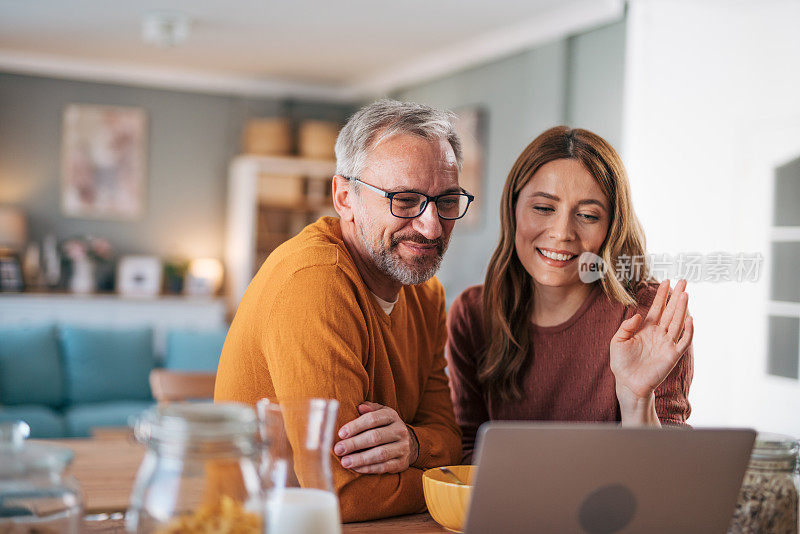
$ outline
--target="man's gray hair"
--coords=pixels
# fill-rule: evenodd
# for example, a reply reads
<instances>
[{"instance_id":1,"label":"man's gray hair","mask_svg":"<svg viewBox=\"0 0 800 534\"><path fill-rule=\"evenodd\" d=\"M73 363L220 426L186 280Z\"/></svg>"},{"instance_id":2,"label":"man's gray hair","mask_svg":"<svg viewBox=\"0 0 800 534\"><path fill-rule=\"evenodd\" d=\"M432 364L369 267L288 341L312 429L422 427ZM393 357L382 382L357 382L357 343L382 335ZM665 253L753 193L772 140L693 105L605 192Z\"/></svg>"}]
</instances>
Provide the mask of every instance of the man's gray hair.
<instances>
[{"instance_id":1,"label":"man's gray hair","mask_svg":"<svg viewBox=\"0 0 800 534\"><path fill-rule=\"evenodd\" d=\"M335 146L335 151L337 162L337 174L347 177L359 177L363 171L369 151L383 140L396 134L404 133L416 135L430 140L445 139L451 144L460 171L463 157L461 142L454 128L455 114L449 111L411 102L404 102L388 99L384 99L372 103L361 109L353 115L339 133Z\"/></svg>"}]
</instances>

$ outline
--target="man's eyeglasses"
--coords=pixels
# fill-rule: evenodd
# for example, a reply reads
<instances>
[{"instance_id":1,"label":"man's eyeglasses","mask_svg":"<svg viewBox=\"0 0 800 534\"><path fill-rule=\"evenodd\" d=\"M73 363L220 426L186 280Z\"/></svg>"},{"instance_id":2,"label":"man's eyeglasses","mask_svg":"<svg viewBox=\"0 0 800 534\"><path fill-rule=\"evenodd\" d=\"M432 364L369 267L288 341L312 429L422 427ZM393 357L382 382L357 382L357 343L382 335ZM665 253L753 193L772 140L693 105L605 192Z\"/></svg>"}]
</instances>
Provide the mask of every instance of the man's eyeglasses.
<instances>
[{"instance_id":1,"label":"man's eyeglasses","mask_svg":"<svg viewBox=\"0 0 800 534\"><path fill-rule=\"evenodd\" d=\"M435 196L429 196L425 194L413 191L388 192L355 178L343 176L346 180L359 183L390 200L390 212L394 217L409 219L418 217L424 212L429 202L435 202L439 218L446 220L454 220L462 218L466 213L469 206L475 197L463 191L459 193L447 193Z\"/></svg>"}]
</instances>

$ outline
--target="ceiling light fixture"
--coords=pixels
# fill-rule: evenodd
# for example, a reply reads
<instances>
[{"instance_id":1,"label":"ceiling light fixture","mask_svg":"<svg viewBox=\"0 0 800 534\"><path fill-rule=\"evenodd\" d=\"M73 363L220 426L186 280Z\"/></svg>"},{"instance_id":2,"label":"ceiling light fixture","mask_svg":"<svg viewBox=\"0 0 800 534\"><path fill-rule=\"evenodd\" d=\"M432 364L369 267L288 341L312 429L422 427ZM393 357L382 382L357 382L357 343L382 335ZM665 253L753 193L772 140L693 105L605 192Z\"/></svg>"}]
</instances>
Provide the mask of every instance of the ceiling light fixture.
<instances>
[{"instance_id":1,"label":"ceiling light fixture","mask_svg":"<svg viewBox=\"0 0 800 534\"><path fill-rule=\"evenodd\" d=\"M142 23L142 38L144 42L164 48L169 48L177 46L186 42L189 36L190 26L191 21L188 15L184 13L176 11L154 11L143 14Z\"/></svg>"}]
</instances>

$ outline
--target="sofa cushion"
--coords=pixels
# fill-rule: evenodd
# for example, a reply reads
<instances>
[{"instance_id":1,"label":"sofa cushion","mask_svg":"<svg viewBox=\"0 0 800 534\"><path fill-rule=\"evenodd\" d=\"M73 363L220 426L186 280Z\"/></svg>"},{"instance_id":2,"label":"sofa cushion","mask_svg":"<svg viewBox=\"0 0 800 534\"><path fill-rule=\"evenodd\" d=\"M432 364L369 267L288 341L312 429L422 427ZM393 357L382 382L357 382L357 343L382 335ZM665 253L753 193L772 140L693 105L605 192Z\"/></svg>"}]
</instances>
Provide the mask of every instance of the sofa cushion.
<instances>
[{"instance_id":1,"label":"sofa cushion","mask_svg":"<svg viewBox=\"0 0 800 534\"><path fill-rule=\"evenodd\" d=\"M227 331L223 329L207 331L181 330L173 330L168 333L166 354L164 365L167 369L185 371L211 371L216 372Z\"/></svg>"},{"instance_id":2,"label":"sofa cushion","mask_svg":"<svg viewBox=\"0 0 800 534\"><path fill-rule=\"evenodd\" d=\"M20 405L0 407L0 422L6 422L20 420L25 421L30 427L30 438L59 438L66 437L66 433L65 424L62 416L50 408L41 405L21 404Z\"/></svg>"},{"instance_id":3,"label":"sofa cushion","mask_svg":"<svg viewBox=\"0 0 800 534\"><path fill-rule=\"evenodd\" d=\"M68 437L85 437L90 436L92 427L124 427L128 425L131 417L136 416L153 405L153 402L143 401L117 401L97 403L79 404L66 409L64 415Z\"/></svg>"},{"instance_id":4,"label":"sofa cushion","mask_svg":"<svg viewBox=\"0 0 800 534\"><path fill-rule=\"evenodd\" d=\"M118 330L106 328L90 328L64 327L61 333L66 381L66 398L74 404L92 402L122 400L152 400L148 379L149 373L154 366L152 332L150 328Z\"/></svg>"},{"instance_id":5,"label":"sofa cushion","mask_svg":"<svg viewBox=\"0 0 800 534\"><path fill-rule=\"evenodd\" d=\"M9 327L0 328L0 404L6 405L29 404L40 404L53 407L61 406L64 401L64 378L55 330L52 325L13 328Z\"/></svg>"}]
</instances>

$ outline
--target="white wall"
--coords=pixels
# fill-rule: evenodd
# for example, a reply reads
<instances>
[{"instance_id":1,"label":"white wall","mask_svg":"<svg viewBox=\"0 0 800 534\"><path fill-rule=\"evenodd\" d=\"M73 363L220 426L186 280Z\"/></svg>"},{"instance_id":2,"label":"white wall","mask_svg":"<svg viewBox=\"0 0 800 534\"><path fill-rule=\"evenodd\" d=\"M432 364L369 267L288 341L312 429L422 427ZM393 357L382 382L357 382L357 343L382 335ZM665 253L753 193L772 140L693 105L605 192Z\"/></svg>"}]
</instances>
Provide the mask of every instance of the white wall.
<instances>
[{"instance_id":1,"label":"white wall","mask_svg":"<svg viewBox=\"0 0 800 534\"><path fill-rule=\"evenodd\" d=\"M758 283L694 283L690 285L690 307L695 320L695 376L690 397L694 410L690 422L696 425L742 425L800 436L800 381L768 376L766 371L773 167L800 156L800 2L721 0L632 0L628 14L625 117L623 154L630 173L635 205L644 226L650 252L661 253L700 252L706 254L717 251L762 253L765 259Z\"/></svg>"}]
</instances>

